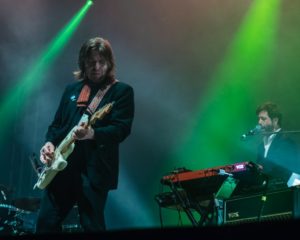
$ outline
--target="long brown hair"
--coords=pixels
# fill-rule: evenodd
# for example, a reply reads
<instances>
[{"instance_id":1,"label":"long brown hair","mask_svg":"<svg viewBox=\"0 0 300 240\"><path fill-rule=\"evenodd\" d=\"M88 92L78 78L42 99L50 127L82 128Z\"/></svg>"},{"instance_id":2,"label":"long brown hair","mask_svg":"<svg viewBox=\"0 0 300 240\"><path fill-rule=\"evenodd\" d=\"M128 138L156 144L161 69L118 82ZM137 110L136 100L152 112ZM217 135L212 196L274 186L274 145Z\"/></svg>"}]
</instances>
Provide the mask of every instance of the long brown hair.
<instances>
[{"instance_id":1,"label":"long brown hair","mask_svg":"<svg viewBox=\"0 0 300 240\"><path fill-rule=\"evenodd\" d=\"M99 52L100 55L104 57L108 64L108 68L107 70L106 77L110 79L108 80L113 80L115 77L115 63L112 48L108 40L99 37L95 37L88 40L83 44L81 48L79 53L78 62L79 70L73 72L75 78L79 80L83 80L85 77L85 62L88 57L91 50L95 50Z\"/></svg>"}]
</instances>

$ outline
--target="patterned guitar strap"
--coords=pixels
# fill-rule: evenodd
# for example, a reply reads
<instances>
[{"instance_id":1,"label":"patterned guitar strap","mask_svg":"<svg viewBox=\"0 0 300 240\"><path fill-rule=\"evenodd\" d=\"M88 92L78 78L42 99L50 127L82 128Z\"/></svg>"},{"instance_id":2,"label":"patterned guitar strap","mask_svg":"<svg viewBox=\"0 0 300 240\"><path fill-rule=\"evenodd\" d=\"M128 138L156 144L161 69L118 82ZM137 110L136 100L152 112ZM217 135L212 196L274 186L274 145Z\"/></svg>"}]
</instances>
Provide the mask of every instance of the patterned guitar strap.
<instances>
[{"instance_id":1,"label":"patterned guitar strap","mask_svg":"<svg viewBox=\"0 0 300 240\"><path fill-rule=\"evenodd\" d=\"M119 80L115 79L103 89L99 89L95 96L87 108L85 113L82 116L78 124L79 125L82 123L87 123L89 118L95 111L99 105L101 101L107 92L117 81ZM84 88L89 88L86 84L83 88L82 92L86 91L85 90ZM79 102L81 97L82 93L80 93L80 95L78 99ZM82 106L80 105L78 104L78 106Z\"/></svg>"}]
</instances>

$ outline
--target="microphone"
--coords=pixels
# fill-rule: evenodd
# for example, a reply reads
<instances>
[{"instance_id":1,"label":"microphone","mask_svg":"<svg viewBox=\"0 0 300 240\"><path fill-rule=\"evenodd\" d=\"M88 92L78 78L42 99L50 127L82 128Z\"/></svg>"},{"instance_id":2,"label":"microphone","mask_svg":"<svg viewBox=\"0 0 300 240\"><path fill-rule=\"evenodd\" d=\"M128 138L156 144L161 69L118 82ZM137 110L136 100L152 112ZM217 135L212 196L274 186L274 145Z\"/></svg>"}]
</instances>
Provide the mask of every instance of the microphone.
<instances>
[{"instance_id":1,"label":"microphone","mask_svg":"<svg viewBox=\"0 0 300 240\"><path fill-rule=\"evenodd\" d=\"M261 125L256 125L255 128L254 128L250 130L246 133L241 136L241 140L245 140L247 137L252 136L256 134L261 132L262 128Z\"/></svg>"}]
</instances>

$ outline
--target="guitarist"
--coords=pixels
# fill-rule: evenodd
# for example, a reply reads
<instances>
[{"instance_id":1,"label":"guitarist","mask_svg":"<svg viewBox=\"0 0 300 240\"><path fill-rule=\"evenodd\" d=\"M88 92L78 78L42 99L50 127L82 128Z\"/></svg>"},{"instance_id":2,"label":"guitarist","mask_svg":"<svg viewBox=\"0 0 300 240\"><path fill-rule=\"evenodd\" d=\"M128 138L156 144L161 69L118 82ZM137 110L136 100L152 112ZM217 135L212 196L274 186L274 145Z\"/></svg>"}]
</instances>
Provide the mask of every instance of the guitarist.
<instances>
[{"instance_id":1,"label":"guitarist","mask_svg":"<svg viewBox=\"0 0 300 240\"><path fill-rule=\"evenodd\" d=\"M80 49L78 61L79 70L73 73L78 81L67 86L63 94L54 118L47 131L45 144L40 151L40 159L42 163L49 166L55 158L54 152L57 147L71 130L72 136L75 140L75 147L67 159L68 164L64 170L60 171L44 190L35 233L56 233L62 231L62 223L75 204L77 204L82 228L86 232L96 232L105 230L104 210L109 190L116 189L118 184L119 158L119 145L130 134L134 113L134 93L132 87L115 79L115 64L111 44L106 40L99 37L94 37L85 42ZM95 106L90 106L97 95L101 100L96 109L110 102L114 102L112 109L104 118L96 121L94 125L88 127L87 122L82 120L84 114L91 115Z\"/></svg>"}]
</instances>

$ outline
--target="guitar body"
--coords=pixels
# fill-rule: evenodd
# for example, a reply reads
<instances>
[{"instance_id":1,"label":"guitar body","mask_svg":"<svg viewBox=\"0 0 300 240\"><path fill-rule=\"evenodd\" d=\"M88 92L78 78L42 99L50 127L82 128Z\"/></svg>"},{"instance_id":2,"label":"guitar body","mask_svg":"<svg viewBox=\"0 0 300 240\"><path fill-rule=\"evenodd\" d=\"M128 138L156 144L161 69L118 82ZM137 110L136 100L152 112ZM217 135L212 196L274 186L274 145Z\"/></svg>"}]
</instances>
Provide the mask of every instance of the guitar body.
<instances>
[{"instance_id":1,"label":"guitar body","mask_svg":"<svg viewBox=\"0 0 300 240\"><path fill-rule=\"evenodd\" d=\"M75 141L72 137L73 132L77 126L74 126L72 129L55 150L54 154L54 158L50 166L45 166L40 174L38 174L38 180L34 186L34 190L37 186L40 189L45 189L54 178L58 172L64 170L67 166L68 164L67 159L73 151L75 146L74 141ZM113 103L108 103L110 104L107 104L99 110L94 113L88 123L88 127L95 123L96 120L101 119L107 114L109 113L113 105Z\"/></svg>"},{"instance_id":2,"label":"guitar body","mask_svg":"<svg viewBox=\"0 0 300 240\"><path fill-rule=\"evenodd\" d=\"M55 157L50 167L45 166L43 170L40 174L37 182L34 187L34 188L38 187L39 189L43 189L51 182L58 172L64 170L67 165L68 164L67 159L72 152L73 152L75 145L76 144L72 143L67 150L67 151L62 154L61 152L56 150L54 156L55 154Z\"/></svg>"}]
</instances>

